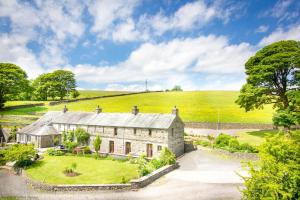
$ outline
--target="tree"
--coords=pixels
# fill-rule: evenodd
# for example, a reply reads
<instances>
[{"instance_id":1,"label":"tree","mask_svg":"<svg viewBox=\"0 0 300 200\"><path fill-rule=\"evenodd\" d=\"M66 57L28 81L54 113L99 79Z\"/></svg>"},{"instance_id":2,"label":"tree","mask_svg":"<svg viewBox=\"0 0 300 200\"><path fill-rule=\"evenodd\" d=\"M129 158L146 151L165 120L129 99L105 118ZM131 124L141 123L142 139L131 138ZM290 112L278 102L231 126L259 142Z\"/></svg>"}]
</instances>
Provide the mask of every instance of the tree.
<instances>
[{"instance_id":1,"label":"tree","mask_svg":"<svg viewBox=\"0 0 300 200\"><path fill-rule=\"evenodd\" d=\"M240 91L240 94L236 102L247 111L257 108L262 108L266 104L273 104L274 108L285 109L289 107L291 101L288 97L288 93L291 91L295 91L299 90L300 56L300 42L291 40L287 41L280 41L267 46L260 50L252 57L247 61L245 65L247 78L247 82Z\"/></svg>"},{"instance_id":2,"label":"tree","mask_svg":"<svg viewBox=\"0 0 300 200\"><path fill-rule=\"evenodd\" d=\"M273 122L275 126L284 127L286 129L291 129L289 128L293 125L295 125L296 120L294 116L287 110L282 110L278 111L278 112L274 114L273 118Z\"/></svg>"},{"instance_id":3,"label":"tree","mask_svg":"<svg viewBox=\"0 0 300 200\"><path fill-rule=\"evenodd\" d=\"M102 141L99 135L97 135L93 143L94 148L98 156L98 150L99 152L100 148Z\"/></svg>"},{"instance_id":4,"label":"tree","mask_svg":"<svg viewBox=\"0 0 300 200\"><path fill-rule=\"evenodd\" d=\"M88 142L90 136L89 135L83 128L77 128L75 131L75 135L78 143L81 145L86 145Z\"/></svg>"},{"instance_id":5,"label":"tree","mask_svg":"<svg viewBox=\"0 0 300 200\"><path fill-rule=\"evenodd\" d=\"M247 164L249 177L243 177L245 188L243 191L243 199L251 200L270 199L299 199L300 197L300 148L300 130L286 135L279 134L269 139L260 147L259 156L260 159L256 162L250 162Z\"/></svg>"},{"instance_id":6,"label":"tree","mask_svg":"<svg viewBox=\"0 0 300 200\"><path fill-rule=\"evenodd\" d=\"M73 72L62 70L57 70L51 73L43 74L36 78L36 79L33 83L33 85L35 89L35 95L38 99L43 100L47 100L48 96L55 100L55 97L59 97L61 99L73 93L78 96L79 95L75 88L76 88L76 83L75 76Z\"/></svg>"},{"instance_id":7,"label":"tree","mask_svg":"<svg viewBox=\"0 0 300 200\"><path fill-rule=\"evenodd\" d=\"M29 81L27 79L27 75L24 70L22 70L19 66L9 63L0 63L0 108L3 108L5 103L8 99L16 96L27 89L29 85Z\"/></svg>"},{"instance_id":8,"label":"tree","mask_svg":"<svg viewBox=\"0 0 300 200\"><path fill-rule=\"evenodd\" d=\"M183 91L181 87L182 86L177 85L176 84L172 90L173 91Z\"/></svg>"}]
</instances>

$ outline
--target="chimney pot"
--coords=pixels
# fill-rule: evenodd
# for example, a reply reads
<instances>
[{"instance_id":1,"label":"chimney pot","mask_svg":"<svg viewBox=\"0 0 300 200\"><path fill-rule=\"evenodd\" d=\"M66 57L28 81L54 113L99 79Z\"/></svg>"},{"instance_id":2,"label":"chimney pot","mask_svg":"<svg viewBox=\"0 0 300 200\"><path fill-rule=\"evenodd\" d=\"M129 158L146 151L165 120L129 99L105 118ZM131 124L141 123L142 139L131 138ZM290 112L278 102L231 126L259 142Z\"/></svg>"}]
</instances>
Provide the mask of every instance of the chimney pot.
<instances>
[{"instance_id":1,"label":"chimney pot","mask_svg":"<svg viewBox=\"0 0 300 200\"><path fill-rule=\"evenodd\" d=\"M63 113L66 113L68 111L68 107L67 109L66 104L63 109Z\"/></svg>"},{"instance_id":2,"label":"chimney pot","mask_svg":"<svg viewBox=\"0 0 300 200\"><path fill-rule=\"evenodd\" d=\"M179 111L177 107L175 105L174 108L172 110L172 114L178 116L179 115Z\"/></svg>"},{"instance_id":3,"label":"chimney pot","mask_svg":"<svg viewBox=\"0 0 300 200\"><path fill-rule=\"evenodd\" d=\"M132 114L137 115L139 112L139 110L137 106L133 106L132 110Z\"/></svg>"},{"instance_id":4,"label":"chimney pot","mask_svg":"<svg viewBox=\"0 0 300 200\"><path fill-rule=\"evenodd\" d=\"M102 112L102 108L99 107L99 104L96 109L96 113L98 114Z\"/></svg>"}]
</instances>

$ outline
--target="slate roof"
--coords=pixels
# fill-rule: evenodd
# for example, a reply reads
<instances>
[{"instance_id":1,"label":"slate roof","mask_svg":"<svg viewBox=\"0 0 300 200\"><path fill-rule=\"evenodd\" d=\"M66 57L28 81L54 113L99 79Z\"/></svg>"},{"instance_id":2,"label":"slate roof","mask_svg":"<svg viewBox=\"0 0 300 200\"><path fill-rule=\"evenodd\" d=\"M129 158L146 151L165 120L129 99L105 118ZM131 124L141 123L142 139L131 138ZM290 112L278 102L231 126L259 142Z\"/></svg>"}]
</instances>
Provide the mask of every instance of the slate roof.
<instances>
[{"instance_id":1,"label":"slate roof","mask_svg":"<svg viewBox=\"0 0 300 200\"><path fill-rule=\"evenodd\" d=\"M70 112L52 111L48 112L37 121L30 125L25 127L18 132L20 133L39 134L41 131L41 127L55 123L67 124L84 125L93 125L113 127L126 127L143 128L164 129L168 129L176 118L176 115L172 114L161 114L143 113L139 113L135 115L131 113L100 113L98 114L94 112ZM51 129L48 131L52 133Z\"/></svg>"}]
</instances>

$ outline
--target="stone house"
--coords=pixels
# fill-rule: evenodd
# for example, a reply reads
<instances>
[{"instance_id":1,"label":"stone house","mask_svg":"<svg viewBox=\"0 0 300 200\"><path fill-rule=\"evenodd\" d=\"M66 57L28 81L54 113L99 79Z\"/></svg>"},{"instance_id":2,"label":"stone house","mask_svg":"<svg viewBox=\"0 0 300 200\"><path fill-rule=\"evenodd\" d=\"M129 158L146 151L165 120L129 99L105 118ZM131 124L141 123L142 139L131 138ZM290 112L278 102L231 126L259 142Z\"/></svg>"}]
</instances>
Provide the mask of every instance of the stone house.
<instances>
[{"instance_id":1,"label":"stone house","mask_svg":"<svg viewBox=\"0 0 300 200\"><path fill-rule=\"evenodd\" d=\"M61 134L65 131L75 130L78 126L84 129L90 134L89 145L93 149L93 141L98 133L102 140L100 151L102 153L121 155L131 154L135 157L145 152L148 157L157 156L163 147L167 147L178 156L184 154L184 124L179 116L178 109L175 107L170 114L139 113L139 109L134 105L131 113L105 113L98 107L95 112L69 112L65 106L63 112L57 111L48 112L37 121L32 124L25 127L18 131L17 136L17 141L21 143L34 143L37 147L41 148L54 146L62 143Z\"/></svg>"}]
</instances>

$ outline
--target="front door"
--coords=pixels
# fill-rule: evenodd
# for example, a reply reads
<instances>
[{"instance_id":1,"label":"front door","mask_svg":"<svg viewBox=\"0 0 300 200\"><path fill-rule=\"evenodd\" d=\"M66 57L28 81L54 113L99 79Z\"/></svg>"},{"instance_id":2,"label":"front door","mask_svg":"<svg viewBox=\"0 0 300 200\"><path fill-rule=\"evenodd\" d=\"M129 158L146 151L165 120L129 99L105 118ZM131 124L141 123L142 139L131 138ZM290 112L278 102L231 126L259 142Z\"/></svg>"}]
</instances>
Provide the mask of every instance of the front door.
<instances>
[{"instance_id":1,"label":"front door","mask_svg":"<svg viewBox=\"0 0 300 200\"><path fill-rule=\"evenodd\" d=\"M153 145L151 144L147 144L147 157L152 157L153 155L153 147L152 149Z\"/></svg>"},{"instance_id":2,"label":"front door","mask_svg":"<svg viewBox=\"0 0 300 200\"><path fill-rule=\"evenodd\" d=\"M114 141L109 141L109 153L114 153Z\"/></svg>"},{"instance_id":3,"label":"front door","mask_svg":"<svg viewBox=\"0 0 300 200\"><path fill-rule=\"evenodd\" d=\"M126 142L125 144L126 148L125 149L125 153L126 155L130 153L131 151L131 143L130 142Z\"/></svg>"}]
</instances>

